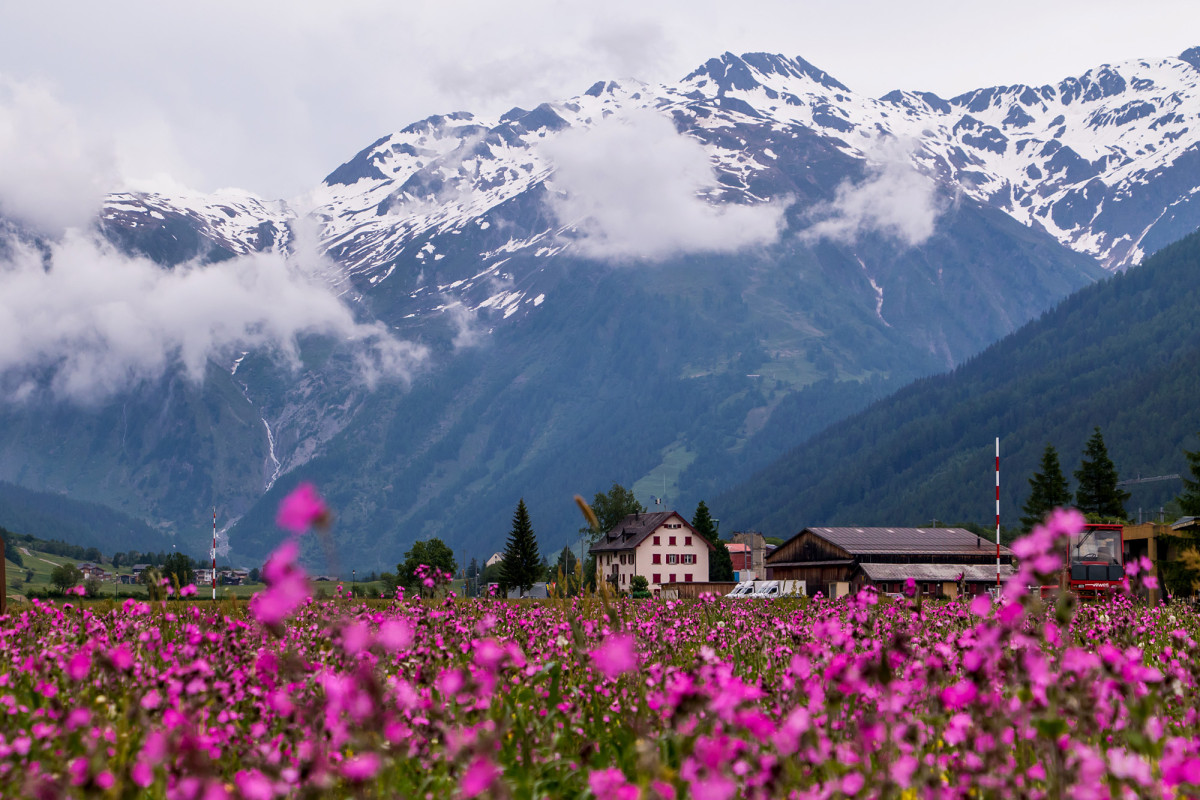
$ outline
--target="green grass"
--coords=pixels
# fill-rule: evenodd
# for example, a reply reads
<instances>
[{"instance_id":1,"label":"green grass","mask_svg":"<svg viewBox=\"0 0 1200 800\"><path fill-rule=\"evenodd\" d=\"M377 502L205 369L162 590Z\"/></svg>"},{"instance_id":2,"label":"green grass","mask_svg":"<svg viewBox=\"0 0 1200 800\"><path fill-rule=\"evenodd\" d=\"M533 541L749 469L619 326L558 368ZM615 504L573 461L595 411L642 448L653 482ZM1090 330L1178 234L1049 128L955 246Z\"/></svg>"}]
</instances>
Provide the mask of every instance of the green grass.
<instances>
[{"instance_id":1,"label":"green grass","mask_svg":"<svg viewBox=\"0 0 1200 800\"><path fill-rule=\"evenodd\" d=\"M53 570L58 566L65 563L77 564L79 560L50 554L27 548L20 551L26 566L22 567L5 558L6 595L10 603L27 602L29 592L33 591L41 595L55 588L50 577ZM114 583L110 580L103 582L99 598L148 597L147 588L141 584ZM217 585L217 601L231 597L245 600L264 588L263 583L235 586ZM314 591L317 595L334 596L338 582L325 582L314 582ZM370 596L378 597L383 584L358 581L354 585L363 590ZM197 587L196 599L211 599L211 585ZM132 575L132 569L126 566L115 570L115 574ZM104 561L103 565L110 573L114 572L111 563ZM33 573L32 578L26 582L26 574L31 569ZM352 582L346 581L341 584L348 590ZM75 603L79 598L72 598Z\"/></svg>"}]
</instances>

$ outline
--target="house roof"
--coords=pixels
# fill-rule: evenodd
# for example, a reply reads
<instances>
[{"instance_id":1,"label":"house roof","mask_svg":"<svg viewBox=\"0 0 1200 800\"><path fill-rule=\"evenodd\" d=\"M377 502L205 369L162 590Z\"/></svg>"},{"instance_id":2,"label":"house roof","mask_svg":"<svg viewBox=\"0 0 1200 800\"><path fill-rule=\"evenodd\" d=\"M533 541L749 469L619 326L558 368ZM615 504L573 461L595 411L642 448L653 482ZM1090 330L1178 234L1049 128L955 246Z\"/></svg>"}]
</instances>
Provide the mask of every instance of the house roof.
<instances>
[{"instance_id":1,"label":"house roof","mask_svg":"<svg viewBox=\"0 0 1200 800\"><path fill-rule=\"evenodd\" d=\"M954 582L960 573L964 575L964 580L971 582L995 581L997 573L995 565L922 564L902 564L864 563L859 566L872 581L897 581L911 578L917 581L933 581ZM1002 581L1009 579L1014 571L1010 565L1002 564L1000 568L1000 576Z\"/></svg>"},{"instance_id":2,"label":"house roof","mask_svg":"<svg viewBox=\"0 0 1200 800\"><path fill-rule=\"evenodd\" d=\"M810 527L801 531L797 537L808 531L855 556L868 554L977 555L994 547L994 543L961 528L845 527ZM1001 546L1001 554L1011 556L1011 549ZM786 544L778 549L785 549Z\"/></svg>"},{"instance_id":3,"label":"house roof","mask_svg":"<svg viewBox=\"0 0 1200 800\"><path fill-rule=\"evenodd\" d=\"M1192 528L1200 526L1200 518L1193 516L1185 516L1178 519L1171 527L1174 530L1180 530Z\"/></svg>"},{"instance_id":4,"label":"house roof","mask_svg":"<svg viewBox=\"0 0 1200 800\"><path fill-rule=\"evenodd\" d=\"M682 515L674 511L652 512L628 515L616 526L589 548L589 553L597 553L623 551L636 548L653 532L673 517L678 519L685 529L705 543L710 550L715 549L712 543L699 534Z\"/></svg>"}]
</instances>

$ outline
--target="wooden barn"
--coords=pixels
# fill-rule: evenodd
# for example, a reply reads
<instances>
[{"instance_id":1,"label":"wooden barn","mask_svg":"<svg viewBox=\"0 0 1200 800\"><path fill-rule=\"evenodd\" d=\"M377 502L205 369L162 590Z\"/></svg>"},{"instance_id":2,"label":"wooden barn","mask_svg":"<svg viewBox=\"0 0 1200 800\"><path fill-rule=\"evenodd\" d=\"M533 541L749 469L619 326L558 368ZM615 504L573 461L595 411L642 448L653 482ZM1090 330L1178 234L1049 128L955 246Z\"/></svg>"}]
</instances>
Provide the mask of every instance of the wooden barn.
<instances>
[{"instance_id":1,"label":"wooden barn","mask_svg":"<svg viewBox=\"0 0 1200 800\"><path fill-rule=\"evenodd\" d=\"M964 592L975 595L996 584L996 544L961 528L816 527L805 529L778 547L766 559L767 579L805 579L810 594L841 595L869 584L884 592L902 592L907 579L912 578L923 593L935 596L955 596L961 575ZM1001 581L1013 574L1011 549L1001 547Z\"/></svg>"}]
</instances>

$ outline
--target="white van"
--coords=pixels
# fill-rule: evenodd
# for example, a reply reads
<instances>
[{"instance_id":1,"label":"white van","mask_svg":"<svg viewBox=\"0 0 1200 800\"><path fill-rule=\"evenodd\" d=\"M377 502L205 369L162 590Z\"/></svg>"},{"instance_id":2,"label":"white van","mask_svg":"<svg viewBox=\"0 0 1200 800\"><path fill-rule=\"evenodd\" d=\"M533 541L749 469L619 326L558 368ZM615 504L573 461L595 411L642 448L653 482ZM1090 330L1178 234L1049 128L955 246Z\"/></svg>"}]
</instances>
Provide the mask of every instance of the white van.
<instances>
[{"instance_id":1,"label":"white van","mask_svg":"<svg viewBox=\"0 0 1200 800\"><path fill-rule=\"evenodd\" d=\"M753 593L755 581L750 580L741 582L725 597L736 598L746 597Z\"/></svg>"}]
</instances>

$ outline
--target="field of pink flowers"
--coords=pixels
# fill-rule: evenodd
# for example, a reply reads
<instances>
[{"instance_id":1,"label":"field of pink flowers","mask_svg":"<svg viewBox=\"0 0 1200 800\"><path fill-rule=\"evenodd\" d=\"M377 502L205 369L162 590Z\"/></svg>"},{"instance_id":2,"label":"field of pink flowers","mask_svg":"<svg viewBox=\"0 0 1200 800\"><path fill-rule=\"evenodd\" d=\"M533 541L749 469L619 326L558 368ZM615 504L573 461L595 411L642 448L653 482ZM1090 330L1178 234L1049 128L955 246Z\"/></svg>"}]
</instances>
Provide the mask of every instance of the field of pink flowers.
<instances>
[{"instance_id":1,"label":"field of pink flowers","mask_svg":"<svg viewBox=\"0 0 1200 800\"><path fill-rule=\"evenodd\" d=\"M629 601L596 596L535 602L310 599L293 551L284 546L270 570L271 589L247 605L127 601L120 606L35 603L0 621L0 797L114 797L221 798L330 797L691 798L858 797L1188 797L1200 795L1200 721L1195 700L1200 670L1198 618L1185 609L1141 606L1127 597L1076 608L1068 600L1047 607L1013 581L1001 601L939 604L882 600L869 591L843 601ZM1024 581L1053 570L1055 542L1075 520L1063 514L1019 544Z\"/></svg>"}]
</instances>

